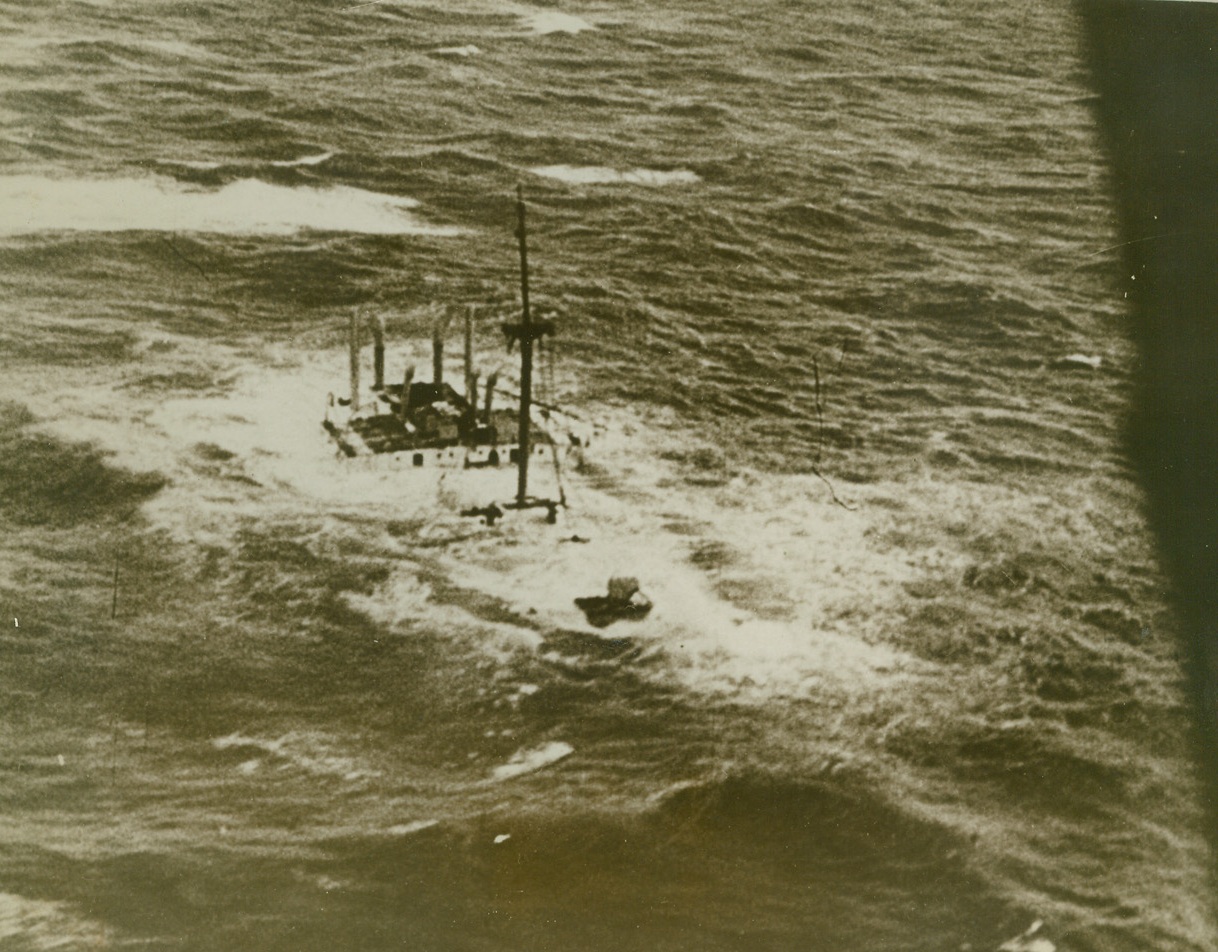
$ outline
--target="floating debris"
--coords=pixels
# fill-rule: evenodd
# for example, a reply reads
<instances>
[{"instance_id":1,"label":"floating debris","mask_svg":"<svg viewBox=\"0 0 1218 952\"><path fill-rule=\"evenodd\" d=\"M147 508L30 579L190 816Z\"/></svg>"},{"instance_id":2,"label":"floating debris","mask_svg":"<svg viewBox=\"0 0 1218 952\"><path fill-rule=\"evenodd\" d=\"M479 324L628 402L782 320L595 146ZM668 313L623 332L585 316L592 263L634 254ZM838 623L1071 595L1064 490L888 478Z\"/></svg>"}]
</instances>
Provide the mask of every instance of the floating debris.
<instances>
[{"instance_id":1,"label":"floating debris","mask_svg":"<svg viewBox=\"0 0 1218 952\"><path fill-rule=\"evenodd\" d=\"M609 580L607 595L576 598L575 603L584 613L589 623L598 628L606 627L616 621L623 620L639 620L647 616L653 606L651 600L641 592L637 577L614 577Z\"/></svg>"}]
</instances>

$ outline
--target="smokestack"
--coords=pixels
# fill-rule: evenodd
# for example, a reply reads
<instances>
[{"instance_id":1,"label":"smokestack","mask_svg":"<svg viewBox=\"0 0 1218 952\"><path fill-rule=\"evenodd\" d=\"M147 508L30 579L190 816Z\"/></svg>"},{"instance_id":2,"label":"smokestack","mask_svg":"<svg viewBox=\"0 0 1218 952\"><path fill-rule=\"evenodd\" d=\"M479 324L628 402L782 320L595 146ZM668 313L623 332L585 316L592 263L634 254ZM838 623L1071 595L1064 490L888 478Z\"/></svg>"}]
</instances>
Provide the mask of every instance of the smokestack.
<instances>
[{"instance_id":1,"label":"smokestack","mask_svg":"<svg viewBox=\"0 0 1218 952\"><path fill-rule=\"evenodd\" d=\"M433 382L437 385L442 384L443 372L443 340L441 331L437 330L433 336Z\"/></svg>"},{"instance_id":2,"label":"smokestack","mask_svg":"<svg viewBox=\"0 0 1218 952\"><path fill-rule=\"evenodd\" d=\"M379 392L384 389L384 320L382 316L378 315L370 321L370 323L374 339L374 382L373 389Z\"/></svg>"},{"instance_id":3,"label":"smokestack","mask_svg":"<svg viewBox=\"0 0 1218 952\"><path fill-rule=\"evenodd\" d=\"M360 340L358 320L356 312L352 311L349 324L350 378L350 406L352 411L357 411L359 407L360 371Z\"/></svg>"},{"instance_id":4,"label":"smokestack","mask_svg":"<svg viewBox=\"0 0 1218 952\"><path fill-rule=\"evenodd\" d=\"M412 364L405 369L404 379L402 393L399 406L401 421L406 422L410 405L410 393L415 369Z\"/></svg>"},{"instance_id":5,"label":"smokestack","mask_svg":"<svg viewBox=\"0 0 1218 952\"><path fill-rule=\"evenodd\" d=\"M491 413L494 390L497 383L497 372L492 372L488 377L486 382L484 412L484 423L488 425L491 423Z\"/></svg>"}]
</instances>

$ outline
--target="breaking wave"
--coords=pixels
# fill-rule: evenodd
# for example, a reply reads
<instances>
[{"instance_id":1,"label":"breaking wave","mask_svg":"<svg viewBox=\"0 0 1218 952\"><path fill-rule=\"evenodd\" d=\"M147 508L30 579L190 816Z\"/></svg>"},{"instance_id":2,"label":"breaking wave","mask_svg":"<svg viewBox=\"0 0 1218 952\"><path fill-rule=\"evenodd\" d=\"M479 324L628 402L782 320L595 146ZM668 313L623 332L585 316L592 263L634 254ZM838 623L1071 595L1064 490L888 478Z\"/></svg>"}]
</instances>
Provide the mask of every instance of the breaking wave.
<instances>
[{"instance_id":1,"label":"breaking wave","mask_svg":"<svg viewBox=\"0 0 1218 952\"><path fill-rule=\"evenodd\" d=\"M560 741L552 741L533 749L519 751L506 763L496 768L492 773L493 780L506 780L539 770L568 756L574 751L571 745Z\"/></svg>"},{"instance_id":2,"label":"breaking wave","mask_svg":"<svg viewBox=\"0 0 1218 952\"><path fill-rule=\"evenodd\" d=\"M532 33L536 35L548 35L558 33L575 34L596 28L580 17L558 11L539 11L531 13L521 13L522 18Z\"/></svg>"},{"instance_id":3,"label":"breaking wave","mask_svg":"<svg viewBox=\"0 0 1218 952\"><path fill-rule=\"evenodd\" d=\"M62 179L33 175L0 177L0 206L10 211L0 226L0 233L9 235L61 231L109 232L130 231L161 231L256 235L284 235L306 230L379 234L453 235L456 229L424 224L410 213L419 204L412 199L381 194L347 186L323 188L286 187L249 179L236 181L214 190L184 186L166 177L101 179ZM319 156L295 161L295 165L322 162L325 157Z\"/></svg>"},{"instance_id":4,"label":"breaking wave","mask_svg":"<svg viewBox=\"0 0 1218 952\"><path fill-rule=\"evenodd\" d=\"M578 185L623 184L652 186L691 185L699 183L701 179L695 172L683 169L671 170L635 169L621 170L600 166L551 165L532 168L531 172L536 175Z\"/></svg>"},{"instance_id":5,"label":"breaking wave","mask_svg":"<svg viewBox=\"0 0 1218 952\"><path fill-rule=\"evenodd\" d=\"M0 403L0 488L6 501L5 515L17 524L65 527L95 522L107 518L129 518L142 502L157 493L166 483L159 473L135 473L110 465L104 452L88 443L68 443L33 430L34 418L23 406Z\"/></svg>"}]
</instances>

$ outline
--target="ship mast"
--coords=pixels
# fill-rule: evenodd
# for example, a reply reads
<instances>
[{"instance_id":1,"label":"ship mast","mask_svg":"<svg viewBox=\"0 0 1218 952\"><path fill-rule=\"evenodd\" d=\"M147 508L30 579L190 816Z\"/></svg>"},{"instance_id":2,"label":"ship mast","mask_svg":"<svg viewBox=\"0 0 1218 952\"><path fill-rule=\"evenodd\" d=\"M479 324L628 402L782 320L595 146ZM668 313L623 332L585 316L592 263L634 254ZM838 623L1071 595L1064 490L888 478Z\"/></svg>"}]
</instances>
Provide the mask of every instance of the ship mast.
<instances>
[{"instance_id":1,"label":"ship mast","mask_svg":"<svg viewBox=\"0 0 1218 952\"><path fill-rule=\"evenodd\" d=\"M530 435L532 388L533 342L555 331L551 321L533 321L531 317L529 297L526 215L522 186L517 185L517 235L519 247L522 309L520 322L502 325L510 347L513 342L520 342L521 356L518 449L518 475L515 505L519 508L526 508L529 504L527 488L530 450Z\"/></svg>"}]
</instances>

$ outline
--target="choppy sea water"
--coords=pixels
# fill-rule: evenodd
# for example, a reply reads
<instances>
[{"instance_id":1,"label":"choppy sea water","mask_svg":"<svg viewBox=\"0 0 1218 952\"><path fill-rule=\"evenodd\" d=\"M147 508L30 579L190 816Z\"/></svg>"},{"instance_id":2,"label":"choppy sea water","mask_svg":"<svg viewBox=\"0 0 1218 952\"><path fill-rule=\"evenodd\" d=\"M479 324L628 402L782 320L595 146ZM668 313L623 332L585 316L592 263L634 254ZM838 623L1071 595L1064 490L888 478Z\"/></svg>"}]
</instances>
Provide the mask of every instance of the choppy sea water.
<instances>
[{"instance_id":1,"label":"choppy sea water","mask_svg":"<svg viewBox=\"0 0 1218 952\"><path fill-rule=\"evenodd\" d=\"M732 4L324 3L99 1L0 5L0 347L3 351L0 937L12 949L951 949L1213 949L1212 893L1175 626L1120 436L1133 374L1113 220L1070 10L1062 3ZM469 484L337 459L320 426L326 394L344 386L343 327L353 307L387 318L391 374L428 359L424 345L443 306L480 303L479 366L510 368L489 315L508 314L516 297L512 193L519 181L529 197L535 304L561 327L544 388L598 431L587 467L563 474L571 506L558 528L525 519L482 528L454 515ZM637 575L657 605L646 622L593 631L571 603L620 571Z\"/></svg>"}]
</instances>

